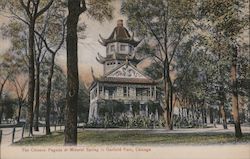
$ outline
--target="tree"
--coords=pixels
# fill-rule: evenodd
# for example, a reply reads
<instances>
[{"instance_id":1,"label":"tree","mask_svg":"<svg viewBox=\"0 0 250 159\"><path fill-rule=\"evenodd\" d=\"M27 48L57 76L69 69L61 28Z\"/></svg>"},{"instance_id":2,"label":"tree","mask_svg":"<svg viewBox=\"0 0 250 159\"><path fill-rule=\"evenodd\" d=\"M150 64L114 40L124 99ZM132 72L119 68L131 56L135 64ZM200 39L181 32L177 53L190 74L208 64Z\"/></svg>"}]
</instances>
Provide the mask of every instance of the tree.
<instances>
[{"instance_id":1,"label":"tree","mask_svg":"<svg viewBox=\"0 0 250 159\"><path fill-rule=\"evenodd\" d=\"M66 76L63 72L61 68L57 65L55 63L54 70L52 81L51 97L53 97L51 100L51 110L55 111L54 112L54 115L56 115L57 121L60 124L64 123L64 116L65 112L64 111L66 103L66 85L67 81L66 80ZM47 88L45 93L46 95L46 101L45 103L47 108L47 93L48 89ZM46 110L47 112L47 109ZM47 113L46 114L47 116Z\"/></svg>"},{"instance_id":2,"label":"tree","mask_svg":"<svg viewBox=\"0 0 250 159\"><path fill-rule=\"evenodd\" d=\"M66 42L67 58L67 93L66 97L65 120L65 145L77 145L77 109L78 95L79 83L78 72L78 68L77 45L78 39L77 34L77 28L79 17L82 13L86 11L95 19L101 21L105 18L111 18L112 14L112 9L109 4L110 0L99 1L99 0L95 1L89 0L90 1L80 0L68 0L68 13L66 26L67 26Z\"/></svg>"},{"instance_id":3,"label":"tree","mask_svg":"<svg viewBox=\"0 0 250 159\"><path fill-rule=\"evenodd\" d=\"M6 118L8 123L10 121L15 121L13 120L15 107L16 105L16 101L12 98L9 96L11 95L6 92L5 97L2 102L3 104L4 109L3 109L4 111L3 112L5 116L5 120Z\"/></svg>"},{"instance_id":4,"label":"tree","mask_svg":"<svg viewBox=\"0 0 250 159\"><path fill-rule=\"evenodd\" d=\"M78 98L78 118L80 122L85 122L86 124L88 120L89 108L89 94L87 89L84 84L85 83L80 83Z\"/></svg>"},{"instance_id":5,"label":"tree","mask_svg":"<svg viewBox=\"0 0 250 159\"><path fill-rule=\"evenodd\" d=\"M16 69L15 66L12 67L13 62L11 58L8 54L3 54L5 55L0 56L0 74L1 72L0 81L0 124L2 120L3 108L4 110L2 103L2 96L4 88L4 87L6 84L6 83L9 79L11 75L15 70Z\"/></svg>"},{"instance_id":6,"label":"tree","mask_svg":"<svg viewBox=\"0 0 250 159\"><path fill-rule=\"evenodd\" d=\"M37 0L19 0L17 4L16 1L12 0L3 0L1 4L1 6L5 6L4 10L8 12L11 16L11 17L21 21L28 26L28 50L28 68L29 72L28 77L28 107L27 124L29 128L29 134L33 136L33 116L34 118L33 109L34 98L35 82L35 70L34 66L35 50L35 27L37 19L47 11L52 4L54 0L46 1L48 0L43 1Z\"/></svg>"},{"instance_id":7,"label":"tree","mask_svg":"<svg viewBox=\"0 0 250 159\"><path fill-rule=\"evenodd\" d=\"M21 114L21 111L26 99L27 95L26 86L27 88L27 79L22 78L18 77L13 77L13 79L11 81L13 85L15 88L15 92L17 97L18 107L17 122L18 123L19 123Z\"/></svg>"},{"instance_id":8,"label":"tree","mask_svg":"<svg viewBox=\"0 0 250 159\"><path fill-rule=\"evenodd\" d=\"M35 42L36 46L35 57L35 97L34 114L34 129L35 131L39 131L39 115L40 97L40 66L43 61L44 58L47 51L42 48L44 48L43 41L37 36L35 36ZM46 28L44 27L43 33L44 32Z\"/></svg>"},{"instance_id":9,"label":"tree","mask_svg":"<svg viewBox=\"0 0 250 159\"><path fill-rule=\"evenodd\" d=\"M26 101L27 93L27 81L28 83L27 74L28 72L26 64L23 57L21 56L19 56L14 53L10 54L12 55L11 58L14 64L15 70L11 75L9 79L10 84L14 86L14 91L16 95L18 108L17 121L18 123L20 120L21 112L22 108ZM13 65L12 66L13 68Z\"/></svg>"},{"instance_id":10,"label":"tree","mask_svg":"<svg viewBox=\"0 0 250 159\"><path fill-rule=\"evenodd\" d=\"M67 83L65 74L60 67L55 63L53 71L53 76L51 82L51 101L49 117L49 122L50 126L53 120L54 124L56 122L60 124L64 124L64 110L66 102L66 83ZM40 98L41 104L39 112L40 117L47 118L48 105L47 105L48 79L49 68L51 67L51 56L47 56L45 60L44 61L43 65L41 65L41 86L40 84L41 89Z\"/></svg>"},{"instance_id":11,"label":"tree","mask_svg":"<svg viewBox=\"0 0 250 159\"><path fill-rule=\"evenodd\" d=\"M4 38L8 38L11 42L11 46L6 52L3 56L3 60L2 63L3 65L5 62L5 66L9 65L9 67L12 67L12 70L8 80L12 85L13 83L15 88L18 88L18 93L17 95L20 100L19 96L22 91L26 91L24 90L24 87L21 92L19 92L21 89L22 82L20 82L19 76L27 73L27 52L26 44L27 38L27 29L25 29L25 25L20 22L14 21L12 21L7 24L3 24L1 27L1 33ZM6 68L4 72L6 73L7 70L10 70ZM18 84L17 82L16 80L18 80Z\"/></svg>"},{"instance_id":12,"label":"tree","mask_svg":"<svg viewBox=\"0 0 250 159\"><path fill-rule=\"evenodd\" d=\"M122 8L123 13L128 16L129 21L128 22L129 27L137 33L137 35L145 37L154 38L153 43L156 49L157 50L153 56L153 60L161 65L162 79L162 88L164 95L164 97L162 101L165 112L166 118L166 128L172 130L173 128L172 118L173 112L173 79L171 76L173 61L177 48L184 38L191 30L190 26L193 18L194 18L194 13L195 1L190 1L183 0L177 2L173 0L167 0L153 1L149 0L145 1L137 0L129 0L124 2Z\"/></svg>"},{"instance_id":13,"label":"tree","mask_svg":"<svg viewBox=\"0 0 250 159\"><path fill-rule=\"evenodd\" d=\"M241 131L239 114L238 97L238 88L237 75L238 71L237 66L237 62L239 54L238 46L241 45L237 41L246 27L249 25L248 20L249 15L245 10L246 3L244 0L236 1L232 0L216 1L207 0L202 2L202 15L208 20L212 22L210 25L212 29L219 33L221 39L225 42L224 46L226 46L229 51L225 52L231 61L231 86L230 86L232 94L232 112L234 120L235 126L235 136L238 138L242 137L242 133Z\"/></svg>"},{"instance_id":14,"label":"tree","mask_svg":"<svg viewBox=\"0 0 250 159\"><path fill-rule=\"evenodd\" d=\"M45 17L45 20L41 23L40 32L39 30L35 30L35 32L42 45L43 43L46 52L47 50L50 54L50 58L49 56L50 61L50 65L48 73L47 82L46 103L47 107L46 112L46 133L47 135L51 133L50 130L50 122L51 102L51 98L52 80L54 72L55 60L56 55L57 53L63 45L63 44L65 40L65 32L66 28L65 21L66 21L64 8L61 1L56 1L58 2L54 2L54 3L47 13ZM38 122L38 117L36 118L37 122ZM38 112L39 108L37 108ZM58 35L59 32L59 37Z\"/></svg>"}]
</instances>

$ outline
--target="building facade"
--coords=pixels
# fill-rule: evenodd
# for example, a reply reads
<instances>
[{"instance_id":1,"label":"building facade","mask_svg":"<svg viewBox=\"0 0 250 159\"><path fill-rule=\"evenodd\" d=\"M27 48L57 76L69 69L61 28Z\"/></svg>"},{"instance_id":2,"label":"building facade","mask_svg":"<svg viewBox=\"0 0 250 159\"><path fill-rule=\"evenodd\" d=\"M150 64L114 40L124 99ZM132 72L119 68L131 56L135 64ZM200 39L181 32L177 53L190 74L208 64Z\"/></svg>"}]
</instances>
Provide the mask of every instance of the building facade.
<instances>
[{"instance_id":1,"label":"building facade","mask_svg":"<svg viewBox=\"0 0 250 159\"><path fill-rule=\"evenodd\" d=\"M118 19L117 24L110 36L106 39L100 36L99 42L106 47L106 58L98 54L97 61L103 64L103 69L104 74L99 78L94 77L94 81L92 83L90 87L90 99L89 118L89 122L96 120L102 117L100 110L101 104L103 108L103 103L113 103L109 101L118 101L124 103L119 107L124 107L124 105L129 109L124 109L124 113L132 114L133 110L132 103L139 103L139 111L138 115L148 116L150 115L148 102L152 102L157 103L157 83L152 79L139 70L136 66L140 61L136 57L135 47L141 42L134 40L133 34L132 37L128 31L123 25L123 21ZM158 117L158 112L156 108L153 112Z\"/></svg>"}]
</instances>

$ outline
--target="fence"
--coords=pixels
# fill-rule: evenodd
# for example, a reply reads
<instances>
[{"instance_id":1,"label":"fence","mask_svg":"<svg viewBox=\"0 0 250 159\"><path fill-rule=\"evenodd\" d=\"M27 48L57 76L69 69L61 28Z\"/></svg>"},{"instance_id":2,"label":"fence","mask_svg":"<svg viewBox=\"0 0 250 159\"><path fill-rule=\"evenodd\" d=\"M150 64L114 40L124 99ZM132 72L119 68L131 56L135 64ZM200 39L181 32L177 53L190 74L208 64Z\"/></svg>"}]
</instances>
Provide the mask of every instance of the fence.
<instances>
[{"instance_id":1,"label":"fence","mask_svg":"<svg viewBox=\"0 0 250 159\"><path fill-rule=\"evenodd\" d=\"M1 159L1 148L2 136L2 130L0 130L0 159Z\"/></svg>"},{"instance_id":2,"label":"fence","mask_svg":"<svg viewBox=\"0 0 250 159\"><path fill-rule=\"evenodd\" d=\"M5 144L9 145L22 140L22 139L26 137L30 137L30 134L25 123L21 124L23 125L14 125L14 127L6 127L0 130L0 146ZM64 125L62 124L52 124L50 127L50 131L52 132L59 131L63 131L64 129ZM41 124L39 127L39 131L33 131L33 135L45 135L46 133L46 128L45 124Z\"/></svg>"},{"instance_id":3,"label":"fence","mask_svg":"<svg viewBox=\"0 0 250 159\"><path fill-rule=\"evenodd\" d=\"M22 140L24 137L25 125L24 125L20 128L22 129L17 130L17 127L12 127L14 128L10 131L6 133L4 133L1 129L0 132L0 146L2 142L2 138L5 136L7 136L11 135L11 143L14 143L15 141L15 136L17 132L21 132L21 136L19 140Z\"/></svg>"}]
</instances>

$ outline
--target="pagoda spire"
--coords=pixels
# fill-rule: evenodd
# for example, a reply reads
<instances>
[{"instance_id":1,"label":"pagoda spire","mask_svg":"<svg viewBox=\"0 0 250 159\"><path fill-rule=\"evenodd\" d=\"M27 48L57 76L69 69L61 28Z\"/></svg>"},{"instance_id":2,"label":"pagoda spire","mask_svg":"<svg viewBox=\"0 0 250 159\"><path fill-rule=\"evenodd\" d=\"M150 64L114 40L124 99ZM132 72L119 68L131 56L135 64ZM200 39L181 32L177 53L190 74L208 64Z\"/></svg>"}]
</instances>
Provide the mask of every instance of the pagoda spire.
<instances>
[{"instance_id":1,"label":"pagoda spire","mask_svg":"<svg viewBox=\"0 0 250 159\"><path fill-rule=\"evenodd\" d=\"M141 42L139 41L134 40L134 33L132 33L132 36L130 35L128 31L123 25L123 20L119 19L117 22L117 25L112 32L110 36L107 39L103 38L99 33L100 40L98 40L101 45L106 46L110 43L117 42L129 43L130 44L134 46L135 47Z\"/></svg>"}]
</instances>

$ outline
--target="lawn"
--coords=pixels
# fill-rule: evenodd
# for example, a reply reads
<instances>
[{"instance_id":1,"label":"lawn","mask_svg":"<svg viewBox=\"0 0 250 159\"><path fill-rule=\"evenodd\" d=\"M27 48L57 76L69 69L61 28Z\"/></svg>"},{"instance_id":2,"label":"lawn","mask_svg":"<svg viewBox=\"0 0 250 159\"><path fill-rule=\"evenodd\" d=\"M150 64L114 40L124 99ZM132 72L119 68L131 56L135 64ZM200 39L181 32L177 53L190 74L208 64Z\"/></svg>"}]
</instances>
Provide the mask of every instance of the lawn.
<instances>
[{"instance_id":1,"label":"lawn","mask_svg":"<svg viewBox=\"0 0 250 159\"><path fill-rule=\"evenodd\" d=\"M157 133L153 131L140 131L136 130L130 131L122 131L114 130L110 131L108 130L104 131L90 130L86 130L78 132L78 145L111 145L111 144L118 145L159 145L178 144L183 145L183 144L187 145L214 144L235 144L236 142L235 138L233 133L176 133L178 134L170 133ZM31 146L40 145L47 145L45 146L54 145L63 145L64 136L63 132L55 132L50 135L45 136L36 136L32 138L26 138L21 141L15 143L14 145L26 145L24 146L33 145ZM236 143L250 143L250 133L245 133L243 137Z\"/></svg>"}]
</instances>

